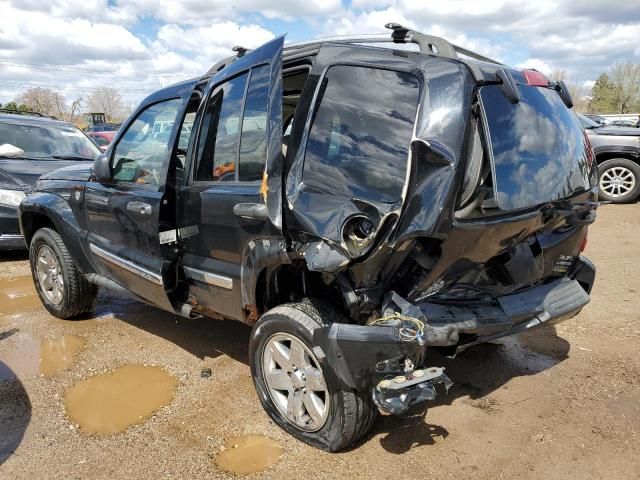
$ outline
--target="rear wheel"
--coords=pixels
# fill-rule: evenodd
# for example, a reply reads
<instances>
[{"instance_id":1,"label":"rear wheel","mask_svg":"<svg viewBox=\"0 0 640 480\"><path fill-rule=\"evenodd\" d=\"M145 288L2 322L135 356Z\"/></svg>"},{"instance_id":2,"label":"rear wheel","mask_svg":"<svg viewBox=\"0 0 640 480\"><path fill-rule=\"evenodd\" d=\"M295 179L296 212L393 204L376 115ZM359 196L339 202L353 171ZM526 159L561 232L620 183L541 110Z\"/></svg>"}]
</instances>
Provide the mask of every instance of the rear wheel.
<instances>
[{"instance_id":1,"label":"rear wheel","mask_svg":"<svg viewBox=\"0 0 640 480\"><path fill-rule=\"evenodd\" d=\"M331 375L327 375L313 350L312 337L315 329L331 323L335 313L323 306L306 301L276 307L265 313L254 327L250 342L251 371L256 389L263 406L271 418L280 426L295 437L315 447L330 451L337 451L345 448L356 441L368 432L372 425L377 412L369 394L343 389L333 381Z\"/></svg>"},{"instance_id":2,"label":"rear wheel","mask_svg":"<svg viewBox=\"0 0 640 480\"><path fill-rule=\"evenodd\" d=\"M61 237L56 231L49 228L42 228L35 233L31 241L29 249L29 256L32 274L37 292L45 308L54 316L64 319L70 319L91 311L94 305L97 292L97 288L88 282L76 266Z\"/></svg>"},{"instance_id":3,"label":"rear wheel","mask_svg":"<svg viewBox=\"0 0 640 480\"><path fill-rule=\"evenodd\" d=\"M599 198L603 200L610 201L614 203L627 203L636 200L640 194L640 165L628 159L620 158L605 161L599 165Z\"/></svg>"}]
</instances>

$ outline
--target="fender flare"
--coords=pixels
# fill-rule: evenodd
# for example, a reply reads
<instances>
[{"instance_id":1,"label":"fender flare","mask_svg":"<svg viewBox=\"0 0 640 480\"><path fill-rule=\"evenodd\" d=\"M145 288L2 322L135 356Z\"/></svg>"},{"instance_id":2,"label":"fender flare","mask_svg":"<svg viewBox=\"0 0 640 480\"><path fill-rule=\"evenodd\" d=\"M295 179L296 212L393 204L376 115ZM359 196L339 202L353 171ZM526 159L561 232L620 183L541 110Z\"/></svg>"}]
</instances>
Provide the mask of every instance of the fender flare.
<instances>
[{"instance_id":1,"label":"fender flare","mask_svg":"<svg viewBox=\"0 0 640 480\"><path fill-rule=\"evenodd\" d=\"M605 146L595 147L594 152L597 157L604 154L618 154L623 156L623 158L628 156L632 156L636 161L640 160L640 148L632 146L613 146L607 145Z\"/></svg>"},{"instance_id":2,"label":"fender flare","mask_svg":"<svg viewBox=\"0 0 640 480\"><path fill-rule=\"evenodd\" d=\"M36 231L42 226L42 219L46 218L63 239L64 243L79 269L84 273L89 273L94 271L84 248L84 239L87 233L79 224L75 213L65 198L57 194L46 192L37 192L27 196L22 202L19 208L19 217L20 229L28 246Z\"/></svg>"}]
</instances>

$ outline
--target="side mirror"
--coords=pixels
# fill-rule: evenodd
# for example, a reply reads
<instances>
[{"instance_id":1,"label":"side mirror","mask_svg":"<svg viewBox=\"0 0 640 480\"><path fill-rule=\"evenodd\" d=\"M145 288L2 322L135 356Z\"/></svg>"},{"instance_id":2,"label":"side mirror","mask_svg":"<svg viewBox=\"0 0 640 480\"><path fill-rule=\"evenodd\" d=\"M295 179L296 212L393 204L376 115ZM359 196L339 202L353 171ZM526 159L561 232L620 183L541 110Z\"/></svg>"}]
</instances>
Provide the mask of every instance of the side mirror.
<instances>
[{"instance_id":1,"label":"side mirror","mask_svg":"<svg viewBox=\"0 0 640 480\"><path fill-rule=\"evenodd\" d=\"M100 154L94 161L93 169L96 180L100 183L112 183L112 176L109 157L105 154Z\"/></svg>"},{"instance_id":2,"label":"side mirror","mask_svg":"<svg viewBox=\"0 0 640 480\"><path fill-rule=\"evenodd\" d=\"M568 108L572 108L574 105L573 100L570 93L568 88L564 81L560 80L556 82L556 88L563 102Z\"/></svg>"}]
</instances>

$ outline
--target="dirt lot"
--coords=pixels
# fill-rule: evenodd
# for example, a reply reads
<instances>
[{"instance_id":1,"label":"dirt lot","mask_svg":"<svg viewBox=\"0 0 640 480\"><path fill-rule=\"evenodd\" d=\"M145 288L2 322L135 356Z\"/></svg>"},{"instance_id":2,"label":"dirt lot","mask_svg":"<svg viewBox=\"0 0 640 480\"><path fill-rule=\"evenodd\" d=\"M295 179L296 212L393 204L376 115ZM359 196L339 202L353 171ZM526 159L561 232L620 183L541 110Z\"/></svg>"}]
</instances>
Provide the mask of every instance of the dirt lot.
<instances>
[{"instance_id":1,"label":"dirt lot","mask_svg":"<svg viewBox=\"0 0 640 480\"><path fill-rule=\"evenodd\" d=\"M30 296L0 299L0 479L89 478L129 479L216 478L229 476L215 464L226 438L253 433L273 438L284 450L279 462L257 476L264 478L519 478L634 479L640 477L640 205L605 206L590 233L587 254L600 268L591 302L580 315L561 324L508 339L500 345L483 345L449 361L432 355L433 364L446 366L454 384L449 396L422 416L379 418L371 435L351 450L334 455L318 451L287 436L266 417L253 390L247 359L248 328L234 322L184 320L136 302L102 294L94 318L77 321L63 321L52 318ZM119 434L90 435L67 418L65 394L85 379L129 364L161 367L175 378L172 398L151 417ZM63 371L47 370L33 362L33 350L44 340L56 341L67 334L65 342L78 352L57 358ZM0 280L29 275L25 258L6 256L0 262ZM211 368L211 378L201 377L202 368Z\"/></svg>"}]
</instances>

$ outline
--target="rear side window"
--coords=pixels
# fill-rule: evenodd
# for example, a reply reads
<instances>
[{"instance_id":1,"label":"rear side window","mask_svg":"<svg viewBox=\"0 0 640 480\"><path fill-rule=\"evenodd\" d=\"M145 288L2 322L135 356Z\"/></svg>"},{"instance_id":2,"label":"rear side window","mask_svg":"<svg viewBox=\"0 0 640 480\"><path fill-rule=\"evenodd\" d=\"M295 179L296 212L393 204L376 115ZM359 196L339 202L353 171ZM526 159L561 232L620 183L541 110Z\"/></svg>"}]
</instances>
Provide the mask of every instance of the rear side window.
<instances>
[{"instance_id":1,"label":"rear side window","mask_svg":"<svg viewBox=\"0 0 640 480\"><path fill-rule=\"evenodd\" d=\"M249 73L242 74L219 86L209 101L203 120L202 130L203 134L199 139L198 155L199 161L196 173L196 181L258 181L262 179L267 154L268 100L270 81L270 65L256 67Z\"/></svg>"},{"instance_id":2,"label":"rear side window","mask_svg":"<svg viewBox=\"0 0 640 480\"><path fill-rule=\"evenodd\" d=\"M252 71L246 98L242 126L239 159L239 181L245 181L262 180L267 153L268 96L270 83L270 66L262 66Z\"/></svg>"},{"instance_id":3,"label":"rear side window","mask_svg":"<svg viewBox=\"0 0 640 480\"><path fill-rule=\"evenodd\" d=\"M310 131L306 148L303 178L305 184L352 198L390 203L398 201L401 197L406 176L408 155L419 98L419 80L409 73L363 67L345 66L334 66L329 69L323 80L316 113Z\"/></svg>"},{"instance_id":4,"label":"rear side window","mask_svg":"<svg viewBox=\"0 0 640 480\"><path fill-rule=\"evenodd\" d=\"M548 88L525 86L519 86L521 100L516 104L511 103L497 86L481 87L480 94L486 117L495 174L496 201L501 210L514 210L564 198L590 187L590 153L584 133L574 113L565 106L557 92Z\"/></svg>"},{"instance_id":5,"label":"rear side window","mask_svg":"<svg viewBox=\"0 0 640 480\"><path fill-rule=\"evenodd\" d=\"M203 131L204 135L200 137L200 143L198 151L199 162L196 177L200 181L235 181L236 169L236 161L239 136L240 120L242 113L242 106L248 74L243 74L227 82L218 88L211 98L203 120Z\"/></svg>"}]
</instances>

